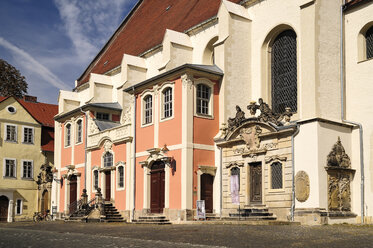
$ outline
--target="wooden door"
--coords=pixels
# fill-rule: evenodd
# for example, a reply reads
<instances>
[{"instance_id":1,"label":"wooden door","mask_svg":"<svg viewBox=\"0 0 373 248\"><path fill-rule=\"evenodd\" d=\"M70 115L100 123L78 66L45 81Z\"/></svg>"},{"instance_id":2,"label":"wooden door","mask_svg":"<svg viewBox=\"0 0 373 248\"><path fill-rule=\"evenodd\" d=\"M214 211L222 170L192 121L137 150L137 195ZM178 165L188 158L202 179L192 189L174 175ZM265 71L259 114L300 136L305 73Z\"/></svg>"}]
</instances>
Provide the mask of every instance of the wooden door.
<instances>
[{"instance_id":1,"label":"wooden door","mask_svg":"<svg viewBox=\"0 0 373 248\"><path fill-rule=\"evenodd\" d=\"M0 196L0 222L7 222L8 215L9 199L5 196Z\"/></svg>"},{"instance_id":2,"label":"wooden door","mask_svg":"<svg viewBox=\"0 0 373 248\"><path fill-rule=\"evenodd\" d=\"M154 162L156 163L152 166L151 175L151 213L161 213L163 212L165 196L165 178L164 163L162 162Z\"/></svg>"},{"instance_id":3,"label":"wooden door","mask_svg":"<svg viewBox=\"0 0 373 248\"><path fill-rule=\"evenodd\" d=\"M254 163L250 164L250 202L255 204L259 204L262 203L262 166L260 162L258 163Z\"/></svg>"},{"instance_id":4,"label":"wooden door","mask_svg":"<svg viewBox=\"0 0 373 248\"><path fill-rule=\"evenodd\" d=\"M105 174L105 201L110 201L111 197L111 171L106 171Z\"/></svg>"},{"instance_id":5,"label":"wooden door","mask_svg":"<svg viewBox=\"0 0 373 248\"><path fill-rule=\"evenodd\" d=\"M201 200L205 200L205 207L206 213L212 213L213 211L213 182L214 178L212 175L206 174L202 174L201 177Z\"/></svg>"},{"instance_id":6,"label":"wooden door","mask_svg":"<svg viewBox=\"0 0 373 248\"><path fill-rule=\"evenodd\" d=\"M76 176L72 176L70 180L70 206L75 202L77 201L77 180ZM76 209L76 204L74 208L70 208L70 212L74 212Z\"/></svg>"}]
</instances>

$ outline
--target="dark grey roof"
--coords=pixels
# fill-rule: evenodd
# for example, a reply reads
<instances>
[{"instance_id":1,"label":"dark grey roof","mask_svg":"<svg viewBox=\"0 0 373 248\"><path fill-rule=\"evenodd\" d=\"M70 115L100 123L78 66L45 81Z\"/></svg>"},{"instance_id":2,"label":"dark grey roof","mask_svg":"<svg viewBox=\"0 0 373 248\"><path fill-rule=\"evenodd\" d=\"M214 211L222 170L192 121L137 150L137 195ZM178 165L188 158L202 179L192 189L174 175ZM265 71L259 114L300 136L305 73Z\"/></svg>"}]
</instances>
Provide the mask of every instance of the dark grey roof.
<instances>
[{"instance_id":1,"label":"dark grey roof","mask_svg":"<svg viewBox=\"0 0 373 248\"><path fill-rule=\"evenodd\" d=\"M126 92L131 92L133 88L137 88L142 86L148 84L148 83L166 76L181 70L186 69L192 69L213 74L220 76L224 76L224 73L220 68L215 65L211 65L193 64L185 64L178 67L172 69L168 71L153 77L134 85L123 90Z\"/></svg>"},{"instance_id":2,"label":"dark grey roof","mask_svg":"<svg viewBox=\"0 0 373 248\"><path fill-rule=\"evenodd\" d=\"M114 103L88 103L80 107L74 109L68 112L57 115L53 118L57 121L77 112L81 112L79 111L84 110L91 108L89 107L94 107L99 108L108 109L116 111L122 111L122 109L121 105L117 102L112 102Z\"/></svg>"},{"instance_id":3,"label":"dark grey roof","mask_svg":"<svg viewBox=\"0 0 373 248\"><path fill-rule=\"evenodd\" d=\"M110 121L96 120L98 119L94 120L99 130L102 131L116 127L120 125L120 123Z\"/></svg>"},{"instance_id":4,"label":"dark grey roof","mask_svg":"<svg viewBox=\"0 0 373 248\"><path fill-rule=\"evenodd\" d=\"M113 102L115 103L88 103L87 106L91 106L94 107L110 109L115 110L121 111L122 109L121 105L117 102Z\"/></svg>"}]
</instances>

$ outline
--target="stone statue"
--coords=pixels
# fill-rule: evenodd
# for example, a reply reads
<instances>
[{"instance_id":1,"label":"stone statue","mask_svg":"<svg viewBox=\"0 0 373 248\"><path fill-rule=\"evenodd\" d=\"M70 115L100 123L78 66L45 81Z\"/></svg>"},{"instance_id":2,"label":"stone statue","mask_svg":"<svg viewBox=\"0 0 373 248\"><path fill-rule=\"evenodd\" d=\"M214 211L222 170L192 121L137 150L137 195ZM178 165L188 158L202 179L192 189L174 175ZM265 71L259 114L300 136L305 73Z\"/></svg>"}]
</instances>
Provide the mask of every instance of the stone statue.
<instances>
[{"instance_id":1,"label":"stone statue","mask_svg":"<svg viewBox=\"0 0 373 248\"><path fill-rule=\"evenodd\" d=\"M233 118L229 118L228 121L228 129L231 131L240 126L245 120L245 114L237 104L236 107L236 116Z\"/></svg>"}]
</instances>

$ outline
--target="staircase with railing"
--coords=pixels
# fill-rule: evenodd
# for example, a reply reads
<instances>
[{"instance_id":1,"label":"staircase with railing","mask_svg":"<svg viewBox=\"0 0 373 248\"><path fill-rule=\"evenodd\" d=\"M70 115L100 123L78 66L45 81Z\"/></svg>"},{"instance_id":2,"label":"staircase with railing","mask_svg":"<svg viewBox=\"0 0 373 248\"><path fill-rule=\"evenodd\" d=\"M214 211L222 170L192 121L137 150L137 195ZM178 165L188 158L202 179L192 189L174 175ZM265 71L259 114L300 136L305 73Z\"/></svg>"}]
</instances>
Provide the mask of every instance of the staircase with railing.
<instances>
[{"instance_id":1,"label":"staircase with railing","mask_svg":"<svg viewBox=\"0 0 373 248\"><path fill-rule=\"evenodd\" d=\"M86 222L90 221L109 222L126 222L114 206L110 203L106 203L103 198L100 190L102 189L98 188L95 197L88 201L88 196L85 189L83 191L82 198L77 201L70 204L69 209L69 213L65 220L66 221L77 221L82 222L80 221ZM94 209L96 211L99 213L99 217L94 218L90 218L90 215Z\"/></svg>"}]
</instances>

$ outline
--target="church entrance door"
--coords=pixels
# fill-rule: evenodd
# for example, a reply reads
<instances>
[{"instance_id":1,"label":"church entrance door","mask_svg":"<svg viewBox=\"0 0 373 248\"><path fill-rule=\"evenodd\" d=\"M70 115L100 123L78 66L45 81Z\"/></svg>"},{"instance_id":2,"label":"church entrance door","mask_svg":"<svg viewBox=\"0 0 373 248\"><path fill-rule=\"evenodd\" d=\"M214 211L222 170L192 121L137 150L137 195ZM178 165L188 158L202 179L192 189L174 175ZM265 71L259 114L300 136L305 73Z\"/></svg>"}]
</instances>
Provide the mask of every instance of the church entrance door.
<instances>
[{"instance_id":1,"label":"church entrance door","mask_svg":"<svg viewBox=\"0 0 373 248\"><path fill-rule=\"evenodd\" d=\"M201 177L201 200L205 200L205 207L206 213L212 213L213 211L213 182L214 178L212 175L206 174L202 174Z\"/></svg>"},{"instance_id":2,"label":"church entrance door","mask_svg":"<svg viewBox=\"0 0 373 248\"><path fill-rule=\"evenodd\" d=\"M262 202L262 165L259 161L259 163L251 163L250 166L250 203L255 204L261 204Z\"/></svg>"},{"instance_id":3,"label":"church entrance door","mask_svg":"<svg viewBox=\"0 0 373 248\"><path fill-rule=\"evenodd\" d=\"M165 166L164 162L160 161L156 161L152 166L151 171L151 213L162 213L163 211L165 200L165 172L164 170Z\"/></svg>"}]
</instances>

